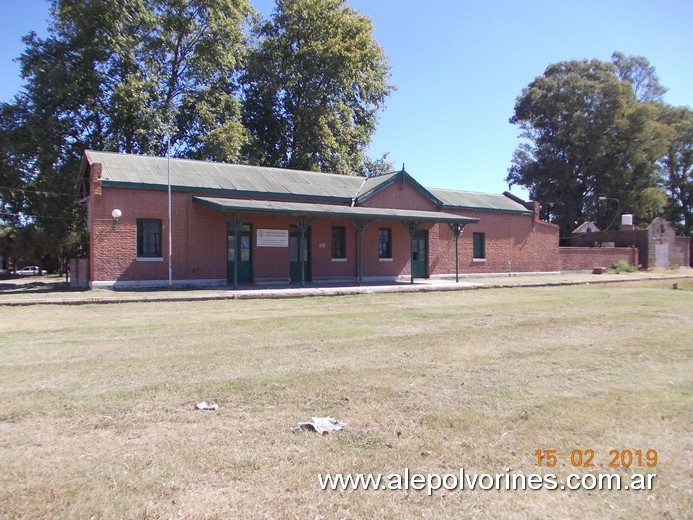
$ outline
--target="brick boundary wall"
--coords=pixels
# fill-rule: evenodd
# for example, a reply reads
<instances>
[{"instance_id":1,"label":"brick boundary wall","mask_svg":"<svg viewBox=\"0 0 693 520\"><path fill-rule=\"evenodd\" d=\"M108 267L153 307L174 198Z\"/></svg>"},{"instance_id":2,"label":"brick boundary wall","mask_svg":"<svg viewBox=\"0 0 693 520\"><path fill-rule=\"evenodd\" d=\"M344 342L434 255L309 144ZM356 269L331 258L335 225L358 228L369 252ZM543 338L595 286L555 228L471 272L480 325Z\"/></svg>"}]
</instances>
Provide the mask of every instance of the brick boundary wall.
<instances>
[{"instance_id":1,"label":"brick boundary wall","mask_svg":"<svg viewBox=\"0 0 693 520\"><path fill-rule=\"evenodd\" d=\"M693 242L690 237L676 236L674 244L676 257L674 259L676 262L677 260L681 267L687 267L685 266L693 267L693 263L691 261L691 253Z\"/></svg>"},{"instance_id":2,"label":"brick boundary wall","mask_svg":"<svg viewBox=\"0 0 693 520\"><path fill-rule=\"evenodd\" d=\"M74 258L70 259L69 270L69 282L71 288L89 288L89 258Z\"/></svg>"},{"instance_id":3,"label":"brick boundary wall","mask_svg":"<svg viewBox=\"0 0 693 520\"><path fill-rule=\"evenodd\" d=\"M605 248L567 247L558 247L559 269L562 271L573 271L592 270L596 267L603 267L608 268L620 260L624 260L633 265L638 265L639 261L638 248L623 247Z\"/></svg>"}]
</instances>

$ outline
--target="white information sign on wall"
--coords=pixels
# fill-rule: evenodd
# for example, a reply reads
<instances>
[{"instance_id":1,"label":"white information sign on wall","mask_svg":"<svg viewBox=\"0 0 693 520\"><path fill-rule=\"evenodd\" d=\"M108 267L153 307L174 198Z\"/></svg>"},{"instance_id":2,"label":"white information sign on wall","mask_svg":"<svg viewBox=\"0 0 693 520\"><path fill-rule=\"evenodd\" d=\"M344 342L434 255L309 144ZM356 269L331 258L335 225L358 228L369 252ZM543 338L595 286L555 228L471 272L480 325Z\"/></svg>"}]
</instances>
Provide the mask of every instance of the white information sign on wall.
<instances>
[{"instance_id":1,"label":"white information sign on wall","mask_svg":"<svg viewBox=\"0 0 693 520\"><path fill-rule=\"evenodd\" d=\"M256 245L259 247L288 247L289 237L289 230L265 229L257 229L257 238Z\"/></svg>"}]
</instances>

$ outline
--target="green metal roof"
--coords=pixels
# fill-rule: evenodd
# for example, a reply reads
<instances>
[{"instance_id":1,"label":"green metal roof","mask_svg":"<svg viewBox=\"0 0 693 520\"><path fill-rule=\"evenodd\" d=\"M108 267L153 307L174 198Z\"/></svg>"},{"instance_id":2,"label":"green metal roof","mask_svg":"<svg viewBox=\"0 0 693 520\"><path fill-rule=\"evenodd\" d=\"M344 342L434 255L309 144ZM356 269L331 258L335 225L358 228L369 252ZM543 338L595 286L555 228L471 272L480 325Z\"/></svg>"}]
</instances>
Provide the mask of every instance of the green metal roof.
<instances>
[{"instance_id":1,"label":"green metal roof","mask_svg":"<svg viewBox=\"0 0 693 520\"><path fill-rule=\"evenodd\" d=\"M408 210L383 208L360 207L276 201L198 197L193 197L193 202L210 207L218 211L229 213L265 213L309 217L320 217L373 220L432 222L442 222L464 224L477 223L479 219L466 217L443 212Z\"/></svg>"},{"instance_id":2,"label":"green metal roof","mask_svg":"<svg viewBox=\"0 0 693 520\"><path fill-rule=\"evenodd\" d=\"M440 207L533 214L521 204L503 195L423 187L410 175L402 171L366 179L360 177L256 166L251 166L172 158L170 162L171 184L173 190L211 193L258 198L273 197L277 198L314 200L329 203L362 202L372 195L403 178L416 187L435 204ZM102 185L136 188L161 189L167 187L167 158L157 157L87 150L84 155L90 164L102 163Z\"/></svg>"},{"instance_id":3,"label":"green metal roof","mask_svg":"<svg viewBox=\"0 0 693 520\"><path fill-rule=\"evenodd\" d=\"M374 193L375 193L389 184L397 176L397 172L376 176L364 179L358 191L354 196L357 200L365 198Z\"/></svg>"},{"instance_id":4,"label":"green metal roof","mask_svg":"<svg viewBox=\"0 0 693 520\"><path fill-rule=\"evenodd\" d=\"M407 182L414 186L420 193L431 201L433 205L439 208L443 208L443 202L430 192L431 191L421 185L410 175L404 169L394 173L371 178L366 180L355 198L357 203L361 203L380 191L397 182Z\"/></svg>"},{"instance_id":5,"label":"green metal roof","mask_svg":"<svg viewBox=\"0 0 693 520\"><path fill-rule=\"evenodd\" d=\"M428 188L431 193L443 202L444 207L452 208L471 209L490 211L517 213L531 215L534 213L529 210L523 205L502 194L494 194L442 189L432 188Z\"/></svg>"},{"instance_id":6,"label":"green metal roof","mask_svg":"<svg viewBox=\"0 0 693 520\"><path fill-rule=\"evenodd\" d=\"M183 188L192 191L209 191L283 197L287 196L328 199L343 201L351 200L363 182L364 178L303 171L178 159L171 158L170 162L171 184L173 188ZM167 186L167 159L163 157L154 157L103 152L87 151L86 153L91 162L103 164L102 181L104 185L119 185L132 184L144 187Z\"/></svg>"}]
</instances>

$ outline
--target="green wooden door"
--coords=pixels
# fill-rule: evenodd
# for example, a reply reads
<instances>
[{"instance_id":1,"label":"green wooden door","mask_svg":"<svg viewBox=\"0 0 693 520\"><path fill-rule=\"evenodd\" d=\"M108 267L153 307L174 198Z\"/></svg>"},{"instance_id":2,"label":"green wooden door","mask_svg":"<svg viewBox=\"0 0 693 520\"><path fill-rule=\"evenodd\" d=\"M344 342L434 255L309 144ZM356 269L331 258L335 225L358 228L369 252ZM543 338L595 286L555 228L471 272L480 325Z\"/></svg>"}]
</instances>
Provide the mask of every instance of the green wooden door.
<instances>
[{"instance_id":1,"label":"green wooden door","mask_svg":"<svg viewBox=\"0 0 693 520\"><path fill-rule=\"evenodd\" d=\"M428 232L424 230L419 230L414 233L412 240L412 273L414 278L428 278Z\"/></svg>"},{"instance_id":2,"label":"green wooden door","mask_svg":"<svg viewBox=\"0 0 693 520\"><path fill-rule=\"evenodd\" d=\"M301 282L301 265L299 251L300 232L297 226L292 225L290 228L289 241L290 267L290 274L291 282ZM304 234L303 248L304 270L305 281L310 281L310 259L309 257L310 231L309 227Z\"/></svg>"},{"instance_id":3,"label":"green wooden door","mask_svg":"<svg viewBox=\"0 0 693 520\"><path fill-rule=\"evenodd\" d=\"M237 278L238 283L246 283L252 281L252 262L251 258L252 244L252 233L250 224L244 224L240 226L237 236L234 236L234 232L233 227L229 224L227 230L227 280L231 285L234 280L234 263L238 262Z\"/></svg>"}]
</instances>

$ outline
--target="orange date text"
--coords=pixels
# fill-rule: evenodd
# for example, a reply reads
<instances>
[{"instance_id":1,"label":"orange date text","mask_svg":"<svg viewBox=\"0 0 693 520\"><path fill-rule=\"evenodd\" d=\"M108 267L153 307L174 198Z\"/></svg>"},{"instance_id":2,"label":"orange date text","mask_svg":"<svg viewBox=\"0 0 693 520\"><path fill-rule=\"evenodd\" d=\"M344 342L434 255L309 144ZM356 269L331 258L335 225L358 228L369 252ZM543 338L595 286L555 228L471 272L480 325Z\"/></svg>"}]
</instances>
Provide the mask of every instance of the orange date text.
<instances>
[{"instance_id":1,"label":"orange date text","mask_svg":"<svg viewBox=\"0 0 693 520\"><path fill-rule=\"evenodd\" d=\"M534 452L536 459L536 465L540 467L555 467L566 466L587 468L594 467L656 467L658 460L658 454L656 449L613 449L608 451L608 456L600 456L592 449L574 449L569 453L561 455L554 449L539 449Z\"/></svg>"}]
</instances>

